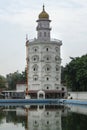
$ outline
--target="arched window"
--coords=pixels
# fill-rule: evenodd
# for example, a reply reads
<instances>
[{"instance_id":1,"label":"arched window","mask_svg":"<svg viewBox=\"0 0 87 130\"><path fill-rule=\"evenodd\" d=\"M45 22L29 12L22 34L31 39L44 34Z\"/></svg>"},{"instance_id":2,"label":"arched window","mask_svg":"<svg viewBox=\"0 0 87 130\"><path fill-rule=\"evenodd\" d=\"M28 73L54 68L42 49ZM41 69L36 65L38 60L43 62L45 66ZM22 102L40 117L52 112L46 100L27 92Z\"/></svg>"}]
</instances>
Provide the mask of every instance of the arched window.
<instances>
[{"instance_id":1,"label":"arched window","mask_svg":"<svg viewBox=\"0 0 87 130\"><path fill-rule=\"evenodd\" d=\"M43 67L43 70L47 71L45 72L50 72L51 70L51 66L47 64Z\"/></svg>"},{"instance_id":2,"label":"arched window","mask_svg":"<svg viewBox=\"0 0 87 130\"><path fill-rule=\"evenodd\" d=\"M35 52L36 52L40 49L39 48L38 46L34 46L33 48L32 46L32 51Z\"/></svg>"},{"instance_id":3,"label":"arched window","mask_svg":"<svg viewBox=\"0 0 87 130\"><path fill-rule=\"evenodd\" d=\"M37 81L38 80L38 76L36 75L34 75L33 78L34 81Z\"/></svg>"},{"instance_id":4,"label":"arched window","mask_svg":"<svg viewBox=\"0 0 87 130\"><path fill-rule=\"evenodd\" d=\"M47 62L49 59L49 57L47 57Z\"/></svg>"},{"instance_id":5,"label":"arched window","mask_svg":"<svg viewBox=\"0 0 87 130\"><path fill-rule=\"evenodd\" d=\"M48 51L48 48L46 48L46 51Z\"/></svg>"},{"instance_id":6,"label":"arched window","mask_svg":"<svg viewBox=\"0 0 87 130\"><path fill-rule=\"evenodd\" d=\"M49 124L49 121L47 121L47 124Z\"/></svg>"},{"instance_id":7,"label":"arched window","mask_svg":"<svg viewBox=\"0 0 87 130\"><path fill-rule=\"evenodd\" d=\"M49 112L47 112L47 115L49 115Z\"/></svg>"},{"instance_id":8,"label":"arched window","mask_svg":"<svg viewBox=\"0 0 87 130\"><path fill-rule=\"evenodd\" d=\"M37 49L37 48L35 48L34 50L36 53Z\"/></svg>"},{"instance_id":9,"label":"arched window","mask_svg":"<svg viewBox=\"0 0 87 130\"><path fill-rule=\"evenodd\" d=\"M51 70L49 69L51 68L47 67L47 71Z\"/></svg>"},{"instance_id":10,"label":"arched window","mask_svg":"<svg viewBox=\"0 0 87 130\"><path fill-rule=\"evenodd\" d=\"M38 65L36 63L32 68L34 72L38 71Z\"/></svg>"},{"instance_id":11,"label":"arched window","mask_svg":"<svg viewBox=\"0 0 87 130\"><path fill-rule=\"evenodd\" d=\"M49 78L49 77L46 78L48 82Z\"/></svg>"},{"instance_id":12,"label":"arched window","mask_svg":"<svg viewBox=\"0 0 87 130\"><path fill-rule=\"evenodd\" d=\"M32 57L32 61L34 62L38 62L39 61L39 57L40 56L36 55Z\"/></svg>"},{"instance_id":13,"label":"arched window","mask_svg":"<svg viewBox=\"0 0 87 130\"><path fill-rule=\"evenodd\" d=\"M56 65L56 71L59 71L59 67L60 66Z\"/></svg>"},{"instance_id":14,"label":"arched window","mask_svg":"<svg viewBox=\"0 0 87 130\"><path fill-rule=\"evenodd\" d=\"M52 86L49 84L45 84L44 87L45 90L50 89L52 89Z\"/></svg>"},{"instance_id":15,"label":"arched window","mask_svg":"<svg viewBox=\"0 0 87 130\"><path fill-rule=\"evenodd\" d=\"M36 57L34 57L34 61L36 61Z\"/></svg>"},{"instance_id":16,"label":"arched window","mask_svg":"<svg viewBox=\"0 0 87 130\"><path fill-rule=\"evenodd\" d=\"M46 88L49 89L49 87Z\"/></svg>"}]
</instances>

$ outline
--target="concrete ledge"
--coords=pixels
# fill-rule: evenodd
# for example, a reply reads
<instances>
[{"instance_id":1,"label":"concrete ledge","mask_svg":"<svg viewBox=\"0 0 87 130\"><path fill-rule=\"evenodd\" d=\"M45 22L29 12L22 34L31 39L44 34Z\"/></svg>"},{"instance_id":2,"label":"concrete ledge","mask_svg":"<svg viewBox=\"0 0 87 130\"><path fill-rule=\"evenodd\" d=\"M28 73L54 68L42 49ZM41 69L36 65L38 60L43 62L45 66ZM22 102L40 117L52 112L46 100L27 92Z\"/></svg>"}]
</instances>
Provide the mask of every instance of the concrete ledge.
<instances>
[{"instance_id":1,"label":"concrete ledge","mask_svg":"<svg viewBox=\"0 0 87 130\"><path fill-rule=\"evenodd\" d=\"M60 99L60 102L64 104L68 104L81 105L87 105L87 101L83 100L75 100L71 99L73 100L67 99Z\"/></svg>"},{"instance_id":2,"label":"concrete ledge","mask_svg":"<svg viewBox=\"0 0 87 130\"><path fill-rule=\"evenodd\" d=\"M58 100L59 99L1 99L0 102L0 104L4 103L8 104L6 103L10 104L8 103L12 104L10 103L20 103L25 104L23 103L29 104L27 103L32 104L37 104L41 103L46 104L57 104Z\"/></svg>"},{"instance_id":3,"label":"concrete ledge","mask_svg":"<svg viewBox=\"0 0 87 130\"><path fill-rule=\"evenodd\" d=\"M5 104L9 104L7 105L12 104L23 104L21 105L28 104L57 104L55 105L61 104L59 105L65 104L63 105L69 104L82 105L87 105L87 101L76 100L62 99L0 99L0 105Z\"/></svg>"}]
</instances>

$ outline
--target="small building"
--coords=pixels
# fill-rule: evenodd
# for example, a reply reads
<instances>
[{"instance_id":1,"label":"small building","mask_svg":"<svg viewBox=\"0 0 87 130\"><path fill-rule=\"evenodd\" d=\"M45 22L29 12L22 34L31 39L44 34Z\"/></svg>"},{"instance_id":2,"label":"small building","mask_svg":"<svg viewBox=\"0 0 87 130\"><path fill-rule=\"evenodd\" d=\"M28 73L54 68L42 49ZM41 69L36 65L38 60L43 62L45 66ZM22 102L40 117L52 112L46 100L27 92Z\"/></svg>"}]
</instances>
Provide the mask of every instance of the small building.
<instances>
[{"instance_id":1,"label":"small building","mask_svg":"<svg viewBox=\"0 0 87 130\"><path fill-rule=\"evenodd\" d=\"M25 92L26 90L26 88L27 84L25 83L20 83L16 84L16 91L19 92L20 91Z\"/></svg>"}]
</instances>

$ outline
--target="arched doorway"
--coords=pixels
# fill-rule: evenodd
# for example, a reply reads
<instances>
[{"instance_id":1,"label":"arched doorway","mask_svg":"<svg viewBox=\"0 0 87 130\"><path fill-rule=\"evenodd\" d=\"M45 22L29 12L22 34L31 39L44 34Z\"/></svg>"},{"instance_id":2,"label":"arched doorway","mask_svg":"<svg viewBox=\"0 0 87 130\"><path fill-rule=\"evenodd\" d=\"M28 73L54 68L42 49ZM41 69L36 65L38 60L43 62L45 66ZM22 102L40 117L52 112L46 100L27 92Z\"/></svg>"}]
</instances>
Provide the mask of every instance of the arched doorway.
<instances>
[{"instance_id":1,"label":"arched doorway","mask_svg":"<svg viewBox=\"0 0 87 130\"><path fill-rule=\"evenodd\" d=\"M45 92L43 91L38 91L37 96L38 99L45 99Z\"/></svg>"}]
</instances>

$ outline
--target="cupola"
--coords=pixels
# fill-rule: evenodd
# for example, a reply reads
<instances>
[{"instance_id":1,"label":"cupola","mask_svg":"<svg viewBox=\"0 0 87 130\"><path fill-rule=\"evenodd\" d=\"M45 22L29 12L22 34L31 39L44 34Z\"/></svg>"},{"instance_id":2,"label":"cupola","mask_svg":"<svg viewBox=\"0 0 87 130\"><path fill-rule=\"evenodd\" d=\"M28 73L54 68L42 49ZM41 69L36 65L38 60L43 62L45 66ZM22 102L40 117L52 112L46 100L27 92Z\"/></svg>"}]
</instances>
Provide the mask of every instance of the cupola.
<instances>
[{"instance_id":1,"label":"cupola","mask_svg":"<svg viewBox=\"0 0 87 130\"><path fill-rule=\"evenodd\" d=\"M39 19L44 19L42 18L49 19L49 15L48 14L45 10L45 6L43 4L43 9L41 13L39 15Z\"/></svg>"}]
</instances>

